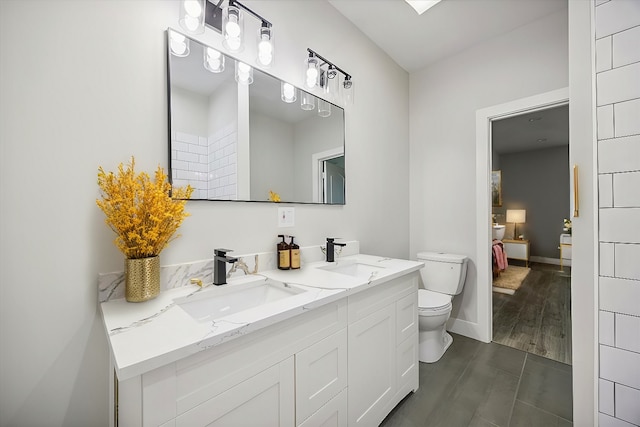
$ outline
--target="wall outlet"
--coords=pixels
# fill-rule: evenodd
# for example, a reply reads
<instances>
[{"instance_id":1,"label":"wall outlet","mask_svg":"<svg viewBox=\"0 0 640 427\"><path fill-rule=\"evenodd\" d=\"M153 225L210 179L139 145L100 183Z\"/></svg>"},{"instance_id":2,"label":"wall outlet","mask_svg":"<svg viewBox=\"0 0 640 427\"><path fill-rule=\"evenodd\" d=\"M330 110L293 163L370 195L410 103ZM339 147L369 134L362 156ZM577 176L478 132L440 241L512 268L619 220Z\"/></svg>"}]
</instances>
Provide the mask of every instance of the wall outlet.
<instances>
[{"instance_id":1,"label":"wall outlet","mask_svg":"<svg viewBox=\"0 0 640 427\"><path fill-rule=\"evenodd\" d=\"M282 207L278 209L278 227L293 227L295 224L295 208L291 207Z\"/></svg>"}]
</instances>

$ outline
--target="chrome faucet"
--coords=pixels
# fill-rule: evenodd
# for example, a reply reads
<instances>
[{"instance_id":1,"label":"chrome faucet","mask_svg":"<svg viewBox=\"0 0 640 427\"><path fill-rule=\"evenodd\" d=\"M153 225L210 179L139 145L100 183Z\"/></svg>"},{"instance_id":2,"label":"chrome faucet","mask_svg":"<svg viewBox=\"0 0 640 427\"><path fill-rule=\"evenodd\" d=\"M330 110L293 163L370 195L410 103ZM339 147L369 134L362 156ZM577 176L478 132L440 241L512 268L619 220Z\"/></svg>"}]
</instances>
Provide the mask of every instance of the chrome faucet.
<instances>
[{"instance_id":1,"label":"chrome faucet","mask_svg":"<svg viewBox=\"0 0 640 427\"><path fill-rule=\"evenodd\" d=\"M346 243L338 243L334 242L335 238L327 238L326 241L327 241L326 246L326 262L334 262L335 248L335 246L343 247L346 246Z\"/></svg>"},{"instance_id":2,"label":"chrome faucet","mask_svg":"<svg viewBox=\"0 0 640 427\"><path fill-rule=\"evenodd\" d=\"M233 250L219 248L214 250L215 255L214 258L214 274L213 285L221 285L226 284L226 263L233 263L237 261L237 258L226 256L226 252L230 252Z\"/></svg>"}]
</instances>

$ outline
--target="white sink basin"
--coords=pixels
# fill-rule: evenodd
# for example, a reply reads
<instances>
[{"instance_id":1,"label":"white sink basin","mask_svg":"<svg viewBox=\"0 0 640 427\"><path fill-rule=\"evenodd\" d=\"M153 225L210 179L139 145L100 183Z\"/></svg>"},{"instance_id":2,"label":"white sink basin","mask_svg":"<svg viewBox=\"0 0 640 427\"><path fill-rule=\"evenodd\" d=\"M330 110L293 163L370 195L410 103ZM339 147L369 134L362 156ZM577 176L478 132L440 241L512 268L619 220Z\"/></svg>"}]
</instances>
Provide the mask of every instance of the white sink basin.
<instances>
[{"instance_id":1,"label":"white sink basin","mask_svg":"<svg viewBox=\"0 0 640 427\"><path fill-rule=\"evenodd\" d=\"M371 280L384 271L385 267L378 265L370 264L359 262L338 262L338 263L320 267L317 267L324 270L338 273L368 280Z\"/></svg>"},{"instance_id":2,"label":"white sink basin","mask_svg":"<svg viewBox=\"0 0 640 427\"><path fill-rule=\"evenodd\" d=\"M505 225L493 225L492 228L492 238L495 239L502 240L504 236L505 232Z\"/></svg>"},{"instance_id":3,"label":"white sink basin","mask_svg":"<svg viewBox=\"0 0 640 427\"><path fill-rule=\"evenodd\" d=\"M175 300L176 304L196 320L204 322L213 320L228 316L232 314L251 309L303 293L305 290L275 281L269 280L248 283L244 284L224 285L220 287L212 287L186 297L182 297Z\"/></svg>"}]
</instances>

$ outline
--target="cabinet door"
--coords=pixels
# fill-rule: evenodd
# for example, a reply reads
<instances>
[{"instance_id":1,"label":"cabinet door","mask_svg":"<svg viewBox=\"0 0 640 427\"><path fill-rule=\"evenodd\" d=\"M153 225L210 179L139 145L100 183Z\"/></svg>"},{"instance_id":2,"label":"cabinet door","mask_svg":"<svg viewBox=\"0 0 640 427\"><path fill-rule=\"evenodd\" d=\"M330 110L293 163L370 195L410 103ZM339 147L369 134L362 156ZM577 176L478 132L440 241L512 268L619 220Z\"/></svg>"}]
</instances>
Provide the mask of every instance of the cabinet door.
<instances>
[{"instance_id":1,"label":"cabinet door","mask_svg":"<svg viewBox=\"0 0 640 427\"><path fill-rule=\"evenodd\" d=\"M298 425L319 409L346 387L347 383L347 332L346 328L326 338L296 354L295 359L296 381L296 421Z\"/></svg>"},{"instance_id":2,"label":"cabinet door","mask_svg":"<svg viewBox=\"0 0 640 427\"><path fill-rule=\"evenodd\" d=\"M417 292L414 292L400 299L396 302L397 338L397 343L398 345L403 342L409 337L414 335L418 330L418 299Z\"/></svg>"},{"instance_id":3,"label":"cabinet door","mask_svg":"<svg viewBox=\"0 0 640 427\"><path fill-rule=\"evenodd\" d=\"M293 356L265 370L177 417L175 427L212 426L226 427L233 426L246 426L259 425L263 427L294 426L294 367Z\"/></svg>"},{"instance_id":4,"label":"cabinet door","mask_svg":"<svg viewBox=\"0 0 640 427\"><path fill-rule=\"evenodd\" d=\"M349 426L369 426L378 425L386 415L385 408L395 394L396 382L396 339L395 304L391 304L348 326L349 371L348 402Z\"/></svg>"},{"instance_id":5,"label":"cabinet door","mask_svg":"<svg viewBox=\"0 0 640 427\"><path fill-rule=\"evenodd\" d=\"M417 333L410 337L409 337L397 347L397 366L398 390L403 396L410 392L418 389L419 385L419 365L418 360L419 358L418 337Z\"/></svg>"},{"instance_id":6,"label":"cabinet door","mask_svg":"<svg viewBox=\"0 0 640 427\"><path fill-rule=\"evenodd\" d=\"M316 412L304 421L299 427L347 427L347 391L343 389L340 393L323 406Z\"/></svg>"}]
</instances>

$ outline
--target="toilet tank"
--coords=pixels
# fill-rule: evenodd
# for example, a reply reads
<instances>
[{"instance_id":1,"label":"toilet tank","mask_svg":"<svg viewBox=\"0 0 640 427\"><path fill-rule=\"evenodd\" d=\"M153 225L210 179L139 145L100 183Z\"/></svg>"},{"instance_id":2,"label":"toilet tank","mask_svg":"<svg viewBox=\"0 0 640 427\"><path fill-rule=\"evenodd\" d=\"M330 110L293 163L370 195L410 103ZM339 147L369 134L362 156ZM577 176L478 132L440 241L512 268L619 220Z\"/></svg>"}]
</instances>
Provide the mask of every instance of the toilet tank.
<instances>
[{"instance_id":1,"label":"toilet tank","mask_svg":"<svg viewBox=\"0 0 640 427\"><path fill-rule=\"evenodd\" d=\"M421 252L416 255L418 260L424 263L424 267L420 271L425 288L437 292L452 295L458 295L462 290L465 282L468 258L463 255L429 252Z\"/></svg>"}]
</instances>

